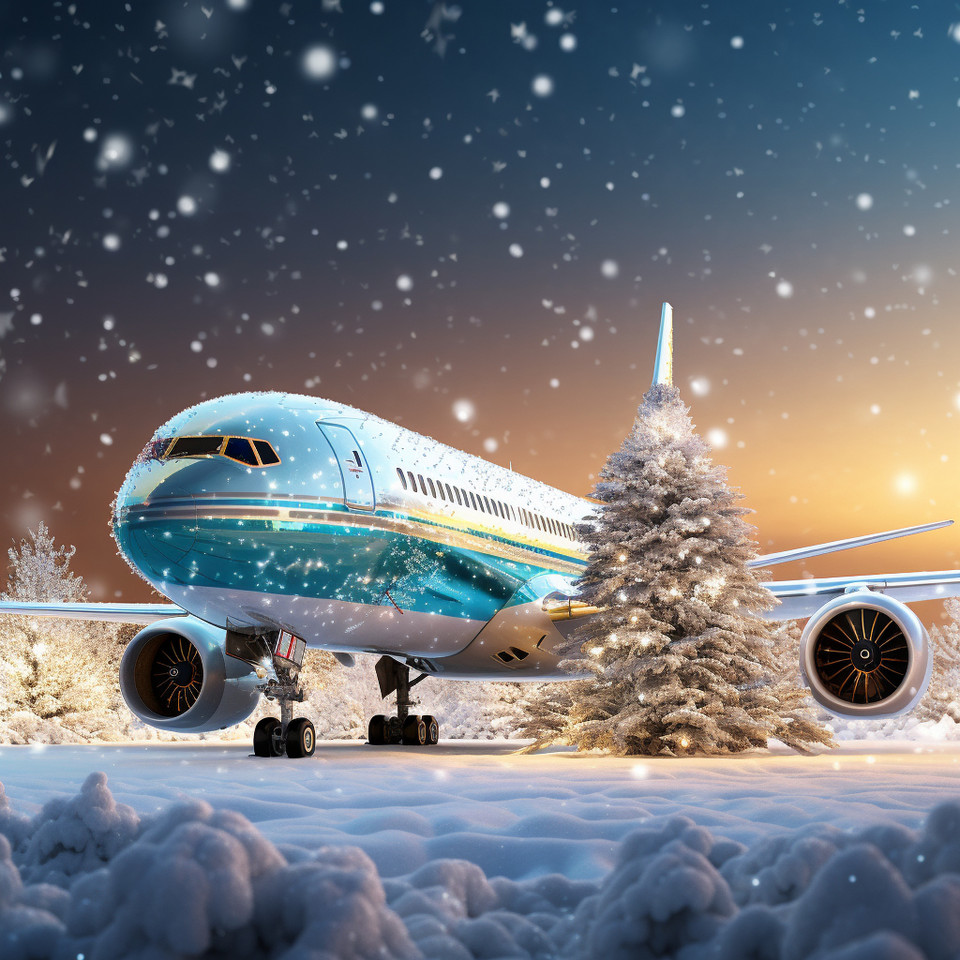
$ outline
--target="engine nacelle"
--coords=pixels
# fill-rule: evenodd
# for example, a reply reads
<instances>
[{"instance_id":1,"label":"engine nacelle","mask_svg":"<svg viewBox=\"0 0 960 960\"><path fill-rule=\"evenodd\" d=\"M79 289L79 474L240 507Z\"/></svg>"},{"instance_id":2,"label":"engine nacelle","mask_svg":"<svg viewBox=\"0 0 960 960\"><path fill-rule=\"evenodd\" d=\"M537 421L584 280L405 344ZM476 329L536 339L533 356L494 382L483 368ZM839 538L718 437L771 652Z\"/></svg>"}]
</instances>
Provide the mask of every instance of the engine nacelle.
<instances>
[{"instance_id":1,"label":"engine nacelle","mask_svg":"<svg viewBox=\"0 0 960 960\"><path fill-rule=\"evenodd\" d=\"M893 598L863 589L838 597L824 605L808 622L803 631L799 647L801 672L815 699L832 713L852 717L892 716L911 710L926 690L930 677L932 665L927 632L915 614L906 606Z\"/></svg>"},{"instance_id":2,"label":"engine nacelle","mask_svg":"<svg viewBox=\"0 0 960 960\"><path fill-rule=\"evenodd\" d=\"M121 692L128 707L139 719L156 728L180 732L199 733L221 729L240 723L253 712L260 698L259 679L249 663L224 654L225 631L192 617L178 617L157 622L140 631L126 648L120 666Z\"/></svg>"}]
</instances>

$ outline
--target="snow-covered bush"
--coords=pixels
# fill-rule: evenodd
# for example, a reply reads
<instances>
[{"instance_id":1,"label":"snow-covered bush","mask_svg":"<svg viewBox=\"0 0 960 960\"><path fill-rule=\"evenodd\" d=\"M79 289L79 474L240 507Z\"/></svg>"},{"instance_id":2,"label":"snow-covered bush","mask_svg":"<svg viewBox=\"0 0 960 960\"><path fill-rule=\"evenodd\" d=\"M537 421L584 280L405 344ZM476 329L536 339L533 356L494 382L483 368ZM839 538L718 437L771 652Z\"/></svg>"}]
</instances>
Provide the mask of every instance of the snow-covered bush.
<instances>
[{"instance_id":1,"label":"snow-covered bush","mask_svg":"<svg viewBox=\"0 0 960 960\"><path fill-rule=\"evenodd\" d=\"M934 624L929 631L933 666L929 688L914 711L921 720L935 722L946 716L960 724L960 598L952 597L945 600L943 609L949 618L943 625Z\"/></svg>"},{"instance_id":2,"label":"snow-covered bush","mask_svg":"<svg viewBox=\"0 0 960 960\"><path fill-rule=\"evenodd\" d=\"M0 618L0 672L4 679L1 695L3 710L0 716L0 740L19 742L59 742L70 739L114 739L119 692L115 676L116 630L103 624L12 616ZM84 601L88 595L83 580L69 569L75 549L57 546L43 522L8 553L10 564L4 599L22 601Z\"/></svg>"}]
</instances>

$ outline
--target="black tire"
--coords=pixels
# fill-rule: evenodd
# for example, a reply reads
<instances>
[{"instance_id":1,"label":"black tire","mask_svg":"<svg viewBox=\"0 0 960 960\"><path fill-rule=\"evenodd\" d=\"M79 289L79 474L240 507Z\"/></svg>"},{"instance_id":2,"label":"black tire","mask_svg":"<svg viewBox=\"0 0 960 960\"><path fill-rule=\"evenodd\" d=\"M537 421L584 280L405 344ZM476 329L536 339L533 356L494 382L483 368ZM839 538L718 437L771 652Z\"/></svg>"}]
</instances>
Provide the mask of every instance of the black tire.
<instances>
[{"instance_id":1,"label":"black tire","mask_svg":"<svg viewBox=\"0 0 960 960\"><path fill-rule=\"evenodd\" d=\"M426 745L437 745L439 738L439 726L435 717L431 715L424 715L422 719L426 727Z\"/></svg>"},{"instance_id":2,"label":"black tire","mask_svg":"<svg viewBox=\"0 0 960 960\"><path fill-rule=\"evenodd\" d=\"M265 717L256 724L253 735L254 754L259 757L265 757L278 756L282 754L282 743L277 735L282 725L276 717Z\"/></svg>"},{"instance_id":3,"label":"black tire","mask_svg":"<svg viewBox=\"0 0 960 960\"><path fill-rule=\"evenodd\" d=\"M402 744L402 724L399 717L393 716L387 718L387 723L386 744L397 745Z\"/></svg>"},{"instance_id":4,"label":"black tire","mask_svg":"<svg viewBox=\"0 0 960 960\"><path fill-rule=\"evenodd\" d=\"M314 725L306 718L296 718L289 723L286 734L286 753L289 758L299 758L313 756L316 741Z\"/></svg>"},{"instance_id":5,"label":"black tire","mask_svg":"<svg viewBox=\"0 0 960 960\"><path fill-rule=\"evenodd\" d=\"M372 745L384 745L387 741L387 718L383 715L375 715L370 719L368 727L368 743Z\"/></svg>"},{"instance_id":6,"label":"black tire","mask_svg":"<svg viewBox=\"0 0 960 960\"><path fill-rule=\"evenodd\" d=\"M403 724L402 731L402 743L405 745L423 745L426 743L427 731L423 718L417 715L409 715Z\"/></svg>"}]
</instances>

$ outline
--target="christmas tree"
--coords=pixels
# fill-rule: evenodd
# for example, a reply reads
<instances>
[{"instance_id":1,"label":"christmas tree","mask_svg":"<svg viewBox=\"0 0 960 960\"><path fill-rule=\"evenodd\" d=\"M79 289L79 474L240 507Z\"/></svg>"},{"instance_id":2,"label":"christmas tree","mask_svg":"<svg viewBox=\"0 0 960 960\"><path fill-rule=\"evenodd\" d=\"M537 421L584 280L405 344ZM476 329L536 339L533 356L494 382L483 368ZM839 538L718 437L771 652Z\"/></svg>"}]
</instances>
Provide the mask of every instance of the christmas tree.
<instances>
[{"instance_id":1,"label":"christmas tree","mask_svg":"<svg viewBox=\"0 0 960 960\"><path fill-rule=\"evenodd\" d=\"M803 692L774 679L773 627L761 615L777 603L747 564L757 553L740 495L728 486L725 469L712 463L709 446L695 432L688 412L672 382L669 313L665 306L656 381L644 398L630 434L606 462L593 493L600 506L594 521L580 526L578 532L591 551L589 563L579 581L580 599L601 609L574 632L568 651L571 669L591 676L571 689L570 724L564 735L582 748L603 748L619 754L724 754L765 746L772 736L796 748L829 741L829 732L817 725L803 703Z\"/></svg>"}]
</instances>

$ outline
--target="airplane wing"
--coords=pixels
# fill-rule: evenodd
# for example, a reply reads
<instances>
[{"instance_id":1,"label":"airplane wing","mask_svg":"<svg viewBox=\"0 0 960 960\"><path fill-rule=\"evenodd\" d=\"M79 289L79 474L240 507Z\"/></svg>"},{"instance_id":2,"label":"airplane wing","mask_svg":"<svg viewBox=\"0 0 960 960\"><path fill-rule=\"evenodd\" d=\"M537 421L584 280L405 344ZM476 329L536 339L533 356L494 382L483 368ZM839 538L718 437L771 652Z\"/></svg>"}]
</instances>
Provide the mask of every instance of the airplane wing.
<instances>
[{"instance_id":1,"label":"airplane wing","mask_svg":"<svg viewBox=\"0 0 960 960\"><path fill-rule=\"evenodd\" d=\"M946 520L884 532L841 540L759 556L750 561L748 566L752 568L764 568L796 560L800 560L859 547L939 529L952 525L954 521Z\"/></svg>"},{"instance_id":2,"label":"airplane wing","mask_svg":"<svg viewBox=\"0 0 960 960\"><path fill-rule=\"evenodd\" d=\"M140 604L126 603L44 602L0 601L0 615L19 615L35 617L53 617L67 619L137 624L149 624L171 617L187 616L187 612L175 604L167 603L146 603Z\"/></svg>"},{"instance_id":3,"label":"airplane wing","mask_svg":"<svg viewBox=\"0 0 960 960\"><path fill-rule=\"evenodd\" d=\"M960 595L960 570L888 574L769 582L763 585L780 600L780 605L765 614L767 619L776 620L801 619L813 615L823 604L837 596L860 589L885 594L905 603L942 599Z\"/></svg>"}]
</instances>

